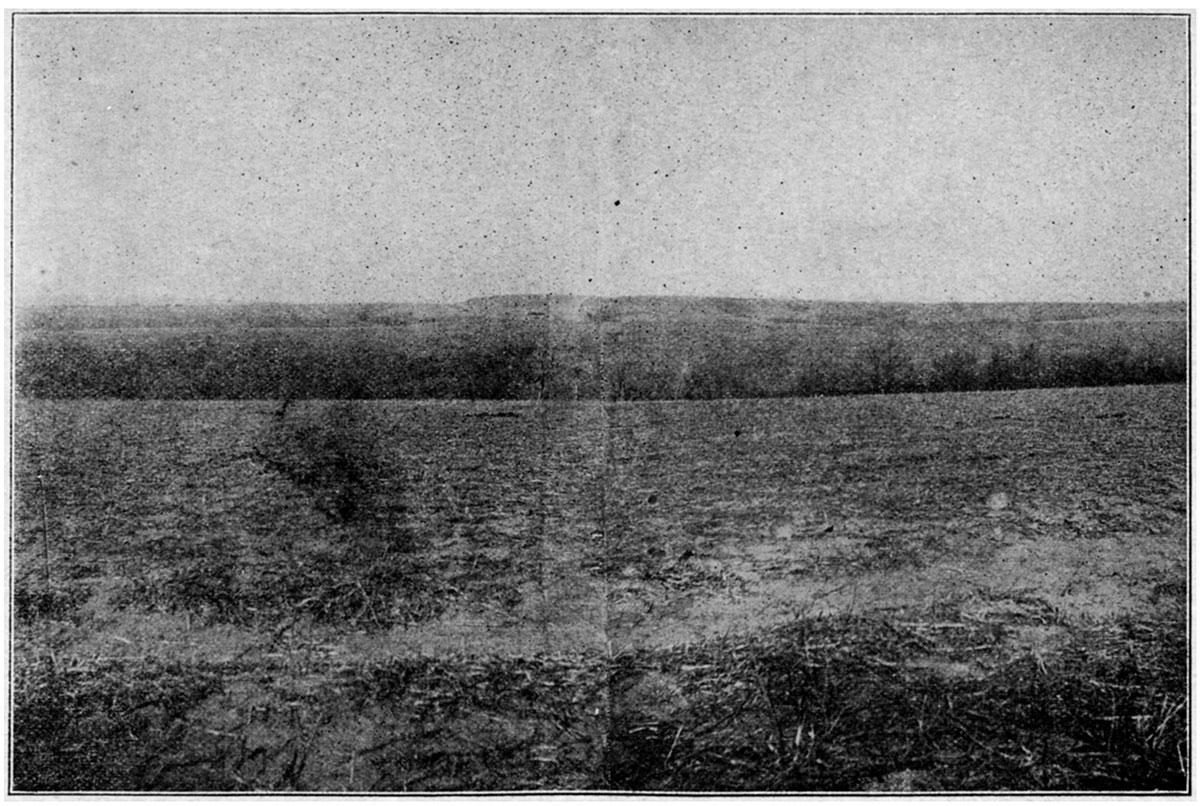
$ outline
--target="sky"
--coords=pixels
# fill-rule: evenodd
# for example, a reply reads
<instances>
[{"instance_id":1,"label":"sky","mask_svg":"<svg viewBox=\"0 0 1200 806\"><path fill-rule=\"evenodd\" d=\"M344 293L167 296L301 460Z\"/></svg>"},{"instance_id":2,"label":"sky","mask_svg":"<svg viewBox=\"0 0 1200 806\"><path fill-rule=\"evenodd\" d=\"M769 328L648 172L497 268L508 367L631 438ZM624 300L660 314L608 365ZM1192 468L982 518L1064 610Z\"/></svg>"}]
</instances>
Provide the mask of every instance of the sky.
<instances>
[{"instance_id":1,"label":"sky","mask_svg":"<svg viewBox=\"0 0 1200 806\"><path fill-rule=\"evenodd\" d=\"M747 16L349 15L16 15L13 22L13 284L16 303L451 302L492 294L691 295L866 301L1154 301L1187 299L1189 266L1188 17L1181 15Z\"/></svg>"}]
</instances>

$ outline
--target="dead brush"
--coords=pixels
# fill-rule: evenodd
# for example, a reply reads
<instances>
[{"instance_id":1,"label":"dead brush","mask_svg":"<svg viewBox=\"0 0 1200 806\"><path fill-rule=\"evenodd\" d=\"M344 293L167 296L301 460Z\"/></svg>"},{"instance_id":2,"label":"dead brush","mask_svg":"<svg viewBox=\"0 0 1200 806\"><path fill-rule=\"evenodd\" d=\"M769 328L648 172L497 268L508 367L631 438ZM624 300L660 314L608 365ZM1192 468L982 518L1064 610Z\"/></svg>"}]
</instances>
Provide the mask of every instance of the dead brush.
<instances>
[{"instance_id":1,"label":"dead brush","mask_svg":"<svg viewBox=\"0 0 1200 806\"><path fill-rule=\"evenodd\" d=\"M19 751L13 757L11 786L14 792L76 792L152 789L160 757L187 753L179 727L191 710L221 690L220 674L206 666L190 667L143 658L119 661L75 658L62 662L49 660L19 665L12 690L12 742ZM200 788L216 783L198 769L191 780Z\"/></svg>"},{"instance_id":2,"label":"dead brush","mask_svg":"<svg viewBox=\"0 0 1200 806\"><path fill-rule=\"evenodd\" d=\"M1139 624L1119 636L1078 631L1067 649L1046 660L1023 654L976 676L944 676L935 665L911 665L915 653L959 657L961 638L944 647L915 630L879 618L806 619L747 638L709 642L675 654L647 652L637 661L675 671L688 707L654 730L616 729L608 741L618 750L605 772L616 788L739 791L860 791L896 788L955 791L1184 790L1187 784L1186 633L1177 626ZM976 651L989 644L998 659L1004 631L978 629L969 637Z\"/></svg>"}]
</instances>

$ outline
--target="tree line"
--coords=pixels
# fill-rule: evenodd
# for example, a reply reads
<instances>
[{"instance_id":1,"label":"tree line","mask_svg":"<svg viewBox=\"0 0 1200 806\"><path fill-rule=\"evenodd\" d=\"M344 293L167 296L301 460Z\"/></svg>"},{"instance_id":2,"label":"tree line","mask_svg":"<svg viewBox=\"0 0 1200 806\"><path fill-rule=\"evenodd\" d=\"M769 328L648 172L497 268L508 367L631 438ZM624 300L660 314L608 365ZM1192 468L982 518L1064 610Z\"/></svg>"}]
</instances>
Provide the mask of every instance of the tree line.
<instances>
[{"instance_id":1,"label":"tree line","mask_svg":"<svg viewBox=\"0 0 1200 806\"><path fill-rule=\"evenodd\" d=\"M914 339L911 334L861 333L836 341L808 340L785 334L734 337L625 339L576 333L565 338L537 330L494 323L486 327L400 342L355 331L249 330L233 333L174 332L100 337L78 332L38 332L20 339L15 349L15 382L18 395L33 398L218 399L602 399L613 400L750 398L914 392L980 391L1051 387L1173 383L1187 380L1186 346L1162 339L1127 340L1115 335L1074 341L1026 339L973 344L963 340Z\"/></svg>"}]
</instances>

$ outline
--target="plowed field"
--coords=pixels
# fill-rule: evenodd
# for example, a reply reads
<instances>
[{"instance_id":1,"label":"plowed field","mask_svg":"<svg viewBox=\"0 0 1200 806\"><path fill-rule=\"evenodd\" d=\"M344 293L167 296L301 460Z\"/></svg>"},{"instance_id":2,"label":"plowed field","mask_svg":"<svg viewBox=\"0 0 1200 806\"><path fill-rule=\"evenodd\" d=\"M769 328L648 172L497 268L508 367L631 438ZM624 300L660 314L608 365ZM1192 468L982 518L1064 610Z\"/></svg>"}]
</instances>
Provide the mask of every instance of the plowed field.
<instances>
[{"instance_id":1,"label":"plowed field","mask_svg":"<svg viewBox=\"0 0 1200 806\"><path fill-rule=\"evenodd\" d=\"M13 577L14 789L21 791L471 790L1139 790L1187 787L1187 388L1182 386L710 402L299 402L282 412L274 402L18 401L15 414Z\"/></svg>"}]
</instances>

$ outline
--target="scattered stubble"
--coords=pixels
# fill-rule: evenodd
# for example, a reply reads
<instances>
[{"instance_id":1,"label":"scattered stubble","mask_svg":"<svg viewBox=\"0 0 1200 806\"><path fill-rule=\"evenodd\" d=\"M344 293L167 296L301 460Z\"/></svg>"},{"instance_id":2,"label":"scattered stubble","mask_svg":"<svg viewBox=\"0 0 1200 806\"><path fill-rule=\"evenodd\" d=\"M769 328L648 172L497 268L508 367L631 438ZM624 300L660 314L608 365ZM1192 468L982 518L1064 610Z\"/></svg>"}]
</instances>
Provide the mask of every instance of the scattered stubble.
<instances>
[{"instance_id":1,"label":"scattered stubble","mask_svg":"<svg viewBox=\"0 0 1200 806\"><path fill-rule=\"evenodd\" d=\"M1148 387L993 394L659 404L301 403L278 421L271 403L20 402L17 407L14 558L14 790L364 791L546 789L846 791L901 790L1179 790L1187 787L1186 388ZM46 529L42 529L37 474L46 478ZM46 532L54 574L42 573Z\"/></svg>"}]
</instances>

